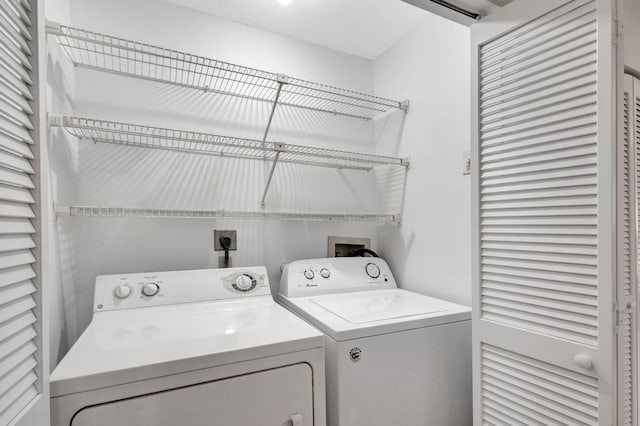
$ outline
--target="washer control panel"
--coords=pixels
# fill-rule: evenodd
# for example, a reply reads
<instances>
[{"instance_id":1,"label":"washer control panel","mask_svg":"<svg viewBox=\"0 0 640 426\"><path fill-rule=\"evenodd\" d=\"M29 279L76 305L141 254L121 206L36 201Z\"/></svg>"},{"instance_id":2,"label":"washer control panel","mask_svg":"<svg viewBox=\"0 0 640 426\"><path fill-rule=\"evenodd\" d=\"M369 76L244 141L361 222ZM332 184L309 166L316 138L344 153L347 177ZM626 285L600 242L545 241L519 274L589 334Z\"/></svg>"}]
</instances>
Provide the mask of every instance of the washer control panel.
<instances>
[{"instance_id":1,"label":"washer control panel","mask_svg":"<svg viewBox=\"0 0 640 426\"><path fill-rule=\"evenodd\" d=\"M280 285L280 294L286 297L307 296L326 293L333 293L343 291L354 291L370 289L382 289L397 288L396 283L386 262L382 258L364 257L333 258L302 260L289 263L284 267Z\"/></svg>"},{"instance_id":2,"label":"washer control panel","mask_svg":"<svg viewBox=\"0 0 640 426\"><path fill-rule=\"evenodd\" d=\"M265 267L216 269L111 275L98 276L96 280L94 302L94 312L112 310L195 302L270 295L269 281Z\"/></svg>"}]
</instances>

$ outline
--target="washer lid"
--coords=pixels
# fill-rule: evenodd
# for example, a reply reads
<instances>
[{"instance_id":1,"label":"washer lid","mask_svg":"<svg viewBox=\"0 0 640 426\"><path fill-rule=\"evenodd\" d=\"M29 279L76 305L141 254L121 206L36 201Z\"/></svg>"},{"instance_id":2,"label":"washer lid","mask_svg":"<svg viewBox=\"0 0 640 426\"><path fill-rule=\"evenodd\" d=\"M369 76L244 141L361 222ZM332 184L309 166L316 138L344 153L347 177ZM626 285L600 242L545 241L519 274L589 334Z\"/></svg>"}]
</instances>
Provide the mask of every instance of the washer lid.
<instances>
[{"instance_id":1,"label":"washer lid","mask_svg":"<svg viewBox=\"0 0 640 426\"><path fill-rule=\"evenodd\" d=\"M279 301L301 316L336 341L343 341L396 332L469 320L471 316L471 308L402 289L388 289L337 293L307 297L298 297L288 298L280 295Z\"/></svg>"},{"instance_id":2,"label":"washer lid","mask_svg":"<svg viewBox=\"0 0 640 426\"><path fill-rule=\"evenodd\" d=\"M432 299L420 297L413 293L393 291L367 291L363 292L322 296L311 298L311 302L331 312L352 324L361 324L390 319L429 314L446 311L446 307Z\"/></svg>"}]
</instances>

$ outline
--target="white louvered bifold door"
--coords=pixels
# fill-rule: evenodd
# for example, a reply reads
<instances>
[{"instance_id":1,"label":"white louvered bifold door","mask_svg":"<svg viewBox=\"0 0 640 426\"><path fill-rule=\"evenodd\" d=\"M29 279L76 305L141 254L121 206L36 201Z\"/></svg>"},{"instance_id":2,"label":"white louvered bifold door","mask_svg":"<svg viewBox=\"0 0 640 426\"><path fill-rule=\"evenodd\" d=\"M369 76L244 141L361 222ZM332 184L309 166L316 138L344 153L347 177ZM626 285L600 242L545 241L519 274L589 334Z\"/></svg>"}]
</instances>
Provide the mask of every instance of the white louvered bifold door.
<instances>
[{"instance_id":1,"label":"white louvered bifold door","mask_svg":"<svg viewBox=\"0 0 640 426\"><path fill-rule=\"evenodd\" d=\"M615 80L618 56L614 41L614 0L516 1L472 27L474 101L472 154L473 158L474 245L473 274L474 424L503 425L613 425L615 414L614 392L615 376L614 302L616 275L615 239L616 165Z\"/></svg>"},{"instance_id":2,"label":"white louvered bifold door","mask_svg":"<svg viewBox=\"0 0 640 426\"><path fill-rule=\"evenodd\" d=\"M27 0L0 0L0 425L11 424L21 419L42 393L40 341L38 337L40 330L37 287L37 272L36 259L39 254L36 245L38 241L35 209L37 193L36 158L38 150L36 143L37 135L36 128L35 101L37 89L35 85L34 67L37 62L35 51L35 4Z\"/></svg>"},{"instance_id":3,"label":"white louvered bifold door","mask_svg":"<svg viewBox=\"0 0 640 426\"><path fill-rule=\"evenodd\" d=\"M638 166L640 162L640 150L635 139L636 129L636 107L633 94L633 77L625 75L622 114L622 129L618 147L618 242L619 246L618 267L618 307L617 311L618 369L617 399L618 403L618 424L622 426L637 426L637 387L638 383L637 372L637 310L636 306L637 292L637 279L639 268L637 261L637 248L639 243L637 216L639 183Z\"/></svg>"},{"instance_id":4,"label":"white louvered bifold door","mask_svg":"<svg viewBox=\"0 0 640 426\"><path fill-rule=\"evenodd\" d=\"M632 356L630 361L625 353L623 368L624 375L624 386L631 390L631 395L628 394L628 405L624 406L625 411L633 410L633 415L629 424L636 425L640 424L639 408L640 400L640 373L638 369L640 353L639 324L638 316L640 304L638 298L640 294L640 283L638 279L640 275L640 257L637 249L640 245L640 120L640 79L634 78L632 82L633 94L630 99L629 129L634 128L630 135L630 145L635 148L635 194L635 216L631 217L635 219L635 235L636 239L635 266L636 274L632 292L636 300L632 300L633 310L631 318L631 338L629 343L633 345L630 349ZM629 308L627 302L622 307L626 312Z\"/></svg>"}]
</instances>

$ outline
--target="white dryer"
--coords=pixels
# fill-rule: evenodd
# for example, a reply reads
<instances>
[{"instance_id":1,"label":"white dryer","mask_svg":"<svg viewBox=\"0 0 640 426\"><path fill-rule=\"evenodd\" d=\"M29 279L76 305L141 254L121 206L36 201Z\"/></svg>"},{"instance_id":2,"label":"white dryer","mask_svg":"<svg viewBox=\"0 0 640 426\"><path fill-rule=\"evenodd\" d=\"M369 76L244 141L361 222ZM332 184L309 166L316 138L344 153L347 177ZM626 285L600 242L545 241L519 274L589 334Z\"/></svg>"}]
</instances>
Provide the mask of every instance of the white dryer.
<instances>
[{"instance_id":1,"label":"white dryer","mask_svg":"<svg viewBox=\"0 0 640 426\"><path fill-rule=\"evenodd\" d=\"M382 258L354 257L295 261L284 267L278 298L280 302L325 333L327 404L327 417L329 426L387 426L391 425L414 426L467 426L472 424L471 313L469 308L398 288L387 263Z\"/></svg>"},{"instance_id":2,"label":"white dryer","mask_svg":"<svg viewBox=\"0 0 640 426\"><path fill-rule=\"evenodd\" d=\"M162 426L274 426L289 425L298 426L325 425L324 355L322 334L272 300L265 267L221 269L100 276L96 279L94 313L91 323L51 375L52 425L57 426L147 425Z\"/></svg>"}]
</instances>

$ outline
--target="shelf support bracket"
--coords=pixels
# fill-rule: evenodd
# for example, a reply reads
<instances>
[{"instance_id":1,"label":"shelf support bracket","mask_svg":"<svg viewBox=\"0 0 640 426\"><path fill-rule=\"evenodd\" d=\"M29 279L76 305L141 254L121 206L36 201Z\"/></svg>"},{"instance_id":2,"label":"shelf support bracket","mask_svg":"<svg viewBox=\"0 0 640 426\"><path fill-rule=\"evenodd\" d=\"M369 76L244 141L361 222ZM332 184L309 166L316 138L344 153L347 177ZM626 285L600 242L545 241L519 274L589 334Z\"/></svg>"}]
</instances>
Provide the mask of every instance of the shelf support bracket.
<instances>
[{"instance_id":1,"label":"shelf support bracket","mask_svg":"<svg viewBox=\"0 0 640 426\"><path fill-rule=\"evenodd\" d=\"M70 214L71 209L67 206L56 204L58 203L53 203L53 210L56 217L66 217L71 216L71 212Z\"/></svg>"},{"instance_id":2,"label":"shelf support bracket","mask_svg":"<svg viewBox=\"0 0 640 426\"><path fill-rule=\"evenodd\" d=\"M266 141L272 122L276 108L278 104L279 99L283 85L288 84L289 77L284 74L277 74L277 80L278 86L269 117L265 131L263 137L263 141Z\"/></svg>"},{"instance_id":3,"label":"shelf support bracket","mask_svg":"<svg viewBox=\"0 0 640 426\"><path fill-rule=\"evenodd\" d=\"M50 113L48 113L47 116L47 122L50 127L60 127L64 125L64 120L63 116L58 115Z\"/></svg>"},{"instance_id":4,"label":"shelf support bracket","mask_svg":"<svg viewBox=\"0 0 640 426\"><path fill-rule=\"evenodd\" d=\"M265 200L272 180L276 166L278 162L281 153L286 151L286 144L282 143L274 143L273 147L276 152L274 160L272 164L265 188L262 196L260 204L261 208L265 209Z\"/></svg>"},{"instance_id":5,"label":"shelf support bracket","mask_svg":"<svg viewBox=\"0 0 640 426\"><path fill-rule=\"evenodd\" d=\"M61 24L57 23L57 22L46 19L45 20L45 30L47 34L58 35L62 35Z\"/></svg>"},{"instance_id":6,"label":"shelf support bracket","mask_svg":"<svg viewBox=\"0 0 640 426\"><path fill-rule=\"evenodd\" d=\"M263 145L266 145L266 141L278 103L282 88L286 84L288 84L289 77L284 74L277 74L277 81L278 85L275 97L270 113L266 128L263 137ZM260 203L261 208L265 209L265 200L279 159L280 153L286 150L286 145L283 143L274 143L274 149L276 153L267 181Z\"/></svg>"}]
</instances>

